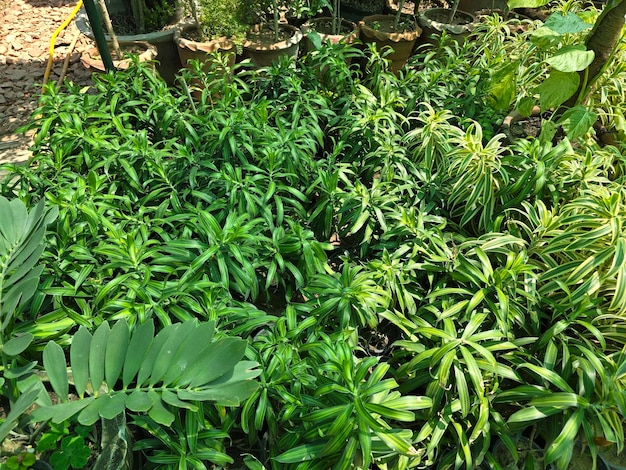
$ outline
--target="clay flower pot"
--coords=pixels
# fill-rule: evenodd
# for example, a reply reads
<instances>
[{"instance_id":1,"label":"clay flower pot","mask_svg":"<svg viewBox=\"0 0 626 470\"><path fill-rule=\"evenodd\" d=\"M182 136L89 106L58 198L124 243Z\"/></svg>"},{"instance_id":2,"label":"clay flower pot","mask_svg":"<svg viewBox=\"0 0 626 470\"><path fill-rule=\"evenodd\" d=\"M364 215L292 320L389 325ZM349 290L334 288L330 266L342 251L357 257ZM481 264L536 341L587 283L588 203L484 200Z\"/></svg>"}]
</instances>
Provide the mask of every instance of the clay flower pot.
<instances>
[{"instance_id":1,"label":"clay flower pot","mask_svg":"<svg viewBox=\"0 0 626 470\"><path fill-rule=\"evenodd\" d=\"M263 23L252 26L243 45L242 59L249 58L254 66L258 68L269 66L281 56L285 56L296 57L299 50L299 44L303 36L299 29L289 24L279 24L279 30L280 38L276 42L274 38L274 33L268 23Z\"/></svg>"},{"instance_id":2,"label":"clay flower pot","mask_svg":"<svg viewBox=\"0 0 626 470\"><path fill-rule=\"evenodd\" d=\"M404 66L411 55L416 41L423 31L418 25L412 22L410 28L398 31L393 31L393 25L396 18L392 15L373 15L364 18L359 24L361 35L361 40L365 43L375 43L378 50L382 50L385 47L390 47L393 52L385 58L391 61L390 68L395 75Z\"/></svg>"},{"instance_id":3,"label":"clay flower pot","mask_svg":"<svg viewBox=\"0 0 626 470\"><path fill-rule=\"evenodd\" d=\"M120 48L123 53L138 53L140 62L146 62L154 60L157 56L157 51L156 47L146 42L139 41L128 43L120 43ZM97 47L92 47L81 54L81 62L87 69L93 72L106 72L105 67ZM126 70L132 62L129 58L121 58L116 56L115 52L111 50L114 67L119 70Z\"/></svg>"},{"instance_id":4,"label":"clay flower pot","mask_svg":"<svg viewBox=\"0 0 626 470\"><path fill-rule=\"evenodd\" d=\"M321 17L310 20L300 28L305 37L304 46L305 53L315 49L312 43L306 35L314 31L319 35L323 43L330 42L332 45L340 42L351 44L355 42L359 36L359 27L354 23L344 19L340 19L341 23L341 29L340 34L332 34L331 30L333 18L329 17Z\"/></svg>"},{"instance_id":5,"label":"clay flower pot","mask_svg":"<svg viewBox=\"0 0 626 470\"><path fill-rule=\"evenodd\" d=\"M475 25L476 19L473 14L463 11L457 10L454 16L453 22L449 22L451 10L440 8L434 8L421 11L419 18L419 23L423 30L422 38L425 43L437 44L439 39L434 39L430 36L439 36L444 31L456 41L462 42L473 30Z\"/></svg>"},{"instance_id":6,"label":"clay flower pot","mask_svg":"<svg viewBox=\"0 0 626 470\"><path fill-rule=\"evenodd\" d=\"M204 63L205 70L209 68L212 62L211 53L218 52L222 54L228 54L228 61L231 66L235 63L235 45L229 38L223 37L217 39L204 42L196 41L184 37L196 30L196 26L192 24L184 24L177 27L174 33L174 43L176 44L179 57L182 64L186 66L189 60L197 60Z\"/></svg>"}]
</instances>

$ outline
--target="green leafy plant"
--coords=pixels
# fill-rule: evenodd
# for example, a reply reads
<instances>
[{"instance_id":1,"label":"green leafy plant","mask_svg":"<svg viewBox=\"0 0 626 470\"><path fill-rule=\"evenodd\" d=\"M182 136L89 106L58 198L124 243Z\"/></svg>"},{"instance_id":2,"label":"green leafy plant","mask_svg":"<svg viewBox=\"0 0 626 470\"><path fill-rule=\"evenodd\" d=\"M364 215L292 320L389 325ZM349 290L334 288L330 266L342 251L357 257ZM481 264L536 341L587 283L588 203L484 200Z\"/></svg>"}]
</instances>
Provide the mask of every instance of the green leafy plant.
<instances>
[{"instance_id":1,"label":"green leafy plant","mask_svg":"<svg viewBox=\"0 0 626 470\"><path fill-rule=\"evenodd\" d=\"M14 455L7 458L6 463L6 468L10 470L24 470L30 468L34 465L36 461L36 457L34 453L26 451L18 455Z\"/></svg>"},{"instance_id":2,"label":"green leafy plant","mask_svg":"<svg viewBox=\"0 0 626 470\"><path fill-rule=\"evenodd\" d=\"M69 384L64 352L57 343L49 342L44 349L43 364L53 389L59 397L60 404L39 407L32 414L32 419L37 421L48 420L59 423L78 414L77 421L84 425L93 425L99 418L112 419L127 410L146 413L159 424L170 425L176 416L172 409L197 409L194 401L212 401L236 406L256 388L257 384L250 380L259 374L253 368L255 363L241 361L245 348L245 341L235 338L225 338L212 342L215 327L212 322L199 324L193 321L169 325L154 336L154 325L152 320L136 327L132 335L125 321L120 320L111 329L106 321L92 335L82 326L75 335L70 348L70 366L78 400L69 400Z\"/></svg>"}]
</instances>

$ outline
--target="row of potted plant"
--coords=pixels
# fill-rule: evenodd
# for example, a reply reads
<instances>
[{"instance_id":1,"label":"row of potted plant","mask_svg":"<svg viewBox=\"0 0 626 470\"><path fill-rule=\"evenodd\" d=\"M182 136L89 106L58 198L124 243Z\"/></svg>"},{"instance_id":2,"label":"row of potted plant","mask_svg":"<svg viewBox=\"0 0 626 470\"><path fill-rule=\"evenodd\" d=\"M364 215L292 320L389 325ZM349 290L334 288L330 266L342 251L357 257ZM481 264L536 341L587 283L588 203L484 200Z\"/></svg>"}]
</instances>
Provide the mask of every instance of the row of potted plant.
<instances>
[{"instance_id":1,"label":"row of potted plant","mask_svg":"<svg viewBox=\"0 0 626 470\"><path fill-rule=\"evenodd\" d=\"M286 12L290 12L290 6L279 0L247 2L236 0L217 1L213 0L181 0L184 9L177 9L178 14L170 16L171 25L163 33L155 36L160 64L160 72L168 82L172 82L181 65L185 65L191 59L207 60L207 53L219 51L228 54L235 51L245 58L250 58L254 66L267 66L281 55L297 55L303 35L308 37L305 48L328 41L335 43L341 41L352 43L360 36L364 43L375 43L378 50L388 47L393 51L386 58L392 62L392 71L397 72L404 66L421 34L426 40L433 34L446 29L448 33L465 33L471 29L463 25L475 21L472 15L458 12L455 3L453 9L430 9L423 11L419 18L403 14L404 0L402 0L393 15L372 15L362 18L358 25L342 17L342 8L339 0L330 3L324 0L309 3L305 8L300 8L300 15L310 17L301 28L285 22ZM148 35L139 38L151 43L155 38ZM126 37L122 37L121 42L132 42Z\"/></svg>"}]
</instances>

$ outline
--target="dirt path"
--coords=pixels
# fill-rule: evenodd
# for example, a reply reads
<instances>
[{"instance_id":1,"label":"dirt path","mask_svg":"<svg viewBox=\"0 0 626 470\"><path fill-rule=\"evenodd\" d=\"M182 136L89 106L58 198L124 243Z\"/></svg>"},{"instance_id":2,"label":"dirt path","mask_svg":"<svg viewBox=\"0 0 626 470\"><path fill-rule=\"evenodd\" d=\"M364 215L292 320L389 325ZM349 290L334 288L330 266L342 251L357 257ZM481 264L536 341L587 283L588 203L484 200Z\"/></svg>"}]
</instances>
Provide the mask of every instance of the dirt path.
<instances>
[{"instance_id":1,"label":"dirt path","mask_svg":"<svg viewBox=\"0 0 626 470\"><path fill-rule=\"evenodd\" d=\"M25 124L31 114L36 108L47 63L49 43L54 32L70 14L78 1L70 0L0 0L0 163L11 162L25 162L29 156L28 149L30 137L16 134L17 129ZM71 56L66 78L81 86L91 84L91 75L81 64L79 54L92 44L86 37L81 35ZM63 69L63 64L68 53L71 42L79 32L73 21L58 37L55 44L54 63L50 79L56 82Z\"/></svg>"}]
</instances>

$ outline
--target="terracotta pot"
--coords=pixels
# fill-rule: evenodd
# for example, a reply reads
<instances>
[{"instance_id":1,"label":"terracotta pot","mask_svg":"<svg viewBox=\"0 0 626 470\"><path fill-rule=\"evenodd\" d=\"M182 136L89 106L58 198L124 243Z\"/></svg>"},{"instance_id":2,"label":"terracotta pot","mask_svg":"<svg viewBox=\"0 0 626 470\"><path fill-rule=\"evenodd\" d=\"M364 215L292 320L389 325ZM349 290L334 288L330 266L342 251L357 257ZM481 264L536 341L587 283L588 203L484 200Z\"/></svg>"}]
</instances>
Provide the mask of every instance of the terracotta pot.
<instances>
[{"instance_id":1,"label":"terracotta pot","mask_svg":"<svg viewBox=\"0 0 626 470\"><path fill-rule=\"evenodd\" d=\"M173 40L177 47L178 54L182 65L187 66L189 60L197 60L204 63L204 71L208 70L212 62L212 58L210 54L217 52L227 54L229 65L233 65L235 61L235 45L229 38L223 37L205 42L198 42L185 38L185 35L196 30L196 26L192 24L179 25L175 30Z\"/></svg>"},{"instance_id":2,"label":"terracotta pot","mask_svg":"<svg viewBox=\"0 0 626 470\"><path fill-rule=\"evenodd\" d=\"M391 61L390 69L396 74L406 63L411 54L415 44L422 31L420 27L413 23L413 30L402 32L388 32L383 29L376 29L373 27L376 23L383 24L393 23L396 18L392 15L373 15L364 18L359 24L361 35L361 40L365 43L375 43L378 50L382 50L385 47L390 47L393 52L385 58Z\"/></svg>"},{"instance_id":3,"label":"terracotta pot","mask_svg":"<svg viewBox=\"0 0 626 470\"><path fill-rule=\"evenodd\" d=\"M438 37L445 30L447 35L456 41L462 42L473 30L475 25L476 19L472 14L465 11L457 10L455 14L455 18L459 24L451 24L447 23L451 10L440 8L426 9L420 12L419 21L420 26L423 28L422 41L424 43L438 44ZM432 38L433 35L437 37Z\"/></svg>"},{"instance_id":4,"label":"terracotta pot","mask_svg":"<svg viewBox=\"0 0 626 470\"><path fill-rule=\"evenodd\" d=\"M146 62L153 60L157 57L157 51L156 47L146 42L134 42L130 43L120 43L120 49L124 52L135 52L139 53L139 61ZM106 70L97 47L92 47L81 54L81 62L87 69L93 72L105 72ZM117 70L126 70L132 62L128 59L117 58L111 46L110 47L114 65Z\"/></svg>"},{"instance_id":5,"label":"terracotta pot","mask_svg":"<svg viewBox=\"0 0 626 470\"><path fill-rule=\"evenodd\" d=\"M133 35L118 35L118 42L123 43L146 42L156 47L158 53L159 61L156 65L156 69L163 78L169 84L173 84L176 76L181 67L180 59L173 41L173 37L176 23L180 18L175 16L170 25L166 26L163 30L149 33ZM86 13L83 6L76 18L76 24L79 30L85 35L93 40L93 33ZM107 41L110 41L110 37L106 35Z\"/></svg>"},{"instance_id":6,"label":"terracotta pot","mask_svg":"<svg viewBox=\"0 0 626 470\"><path fill-rule=\"evenodd\" d=\"M300 30L292 25L284 24L279 24L279 29L288 34L288 38L277 42L265 41L261 40L262 35L271 35L270 25L265 23L255 25L249 30L248 37L244 42L243 49L242 58L245 59L249 58L254 66L258 68L269 66L276 61L282 56L296 57L299 50L299 44L302 38L302 34Z\"/></svg>"},{"instance_id":7,"label":"terracotta pot","mask_svg":"<svg viewBox=\"0 0 626 470\"><path fill-rule=\"evenodd\" d=\"M359 37L359 28L355 23L341 18L341 29L345 32L342 34L333 34L327 33L325 27L328 23L332 24L332 17L321 17L310 20L301 27L301 30L305 38L303 45L304 52L308 52L316 49L307 36L311 31L315 31L320 36L323 43L331 42L329 43L334 44L341 42L351 44L355 42Z\"/></svg>"}]
</instances>

